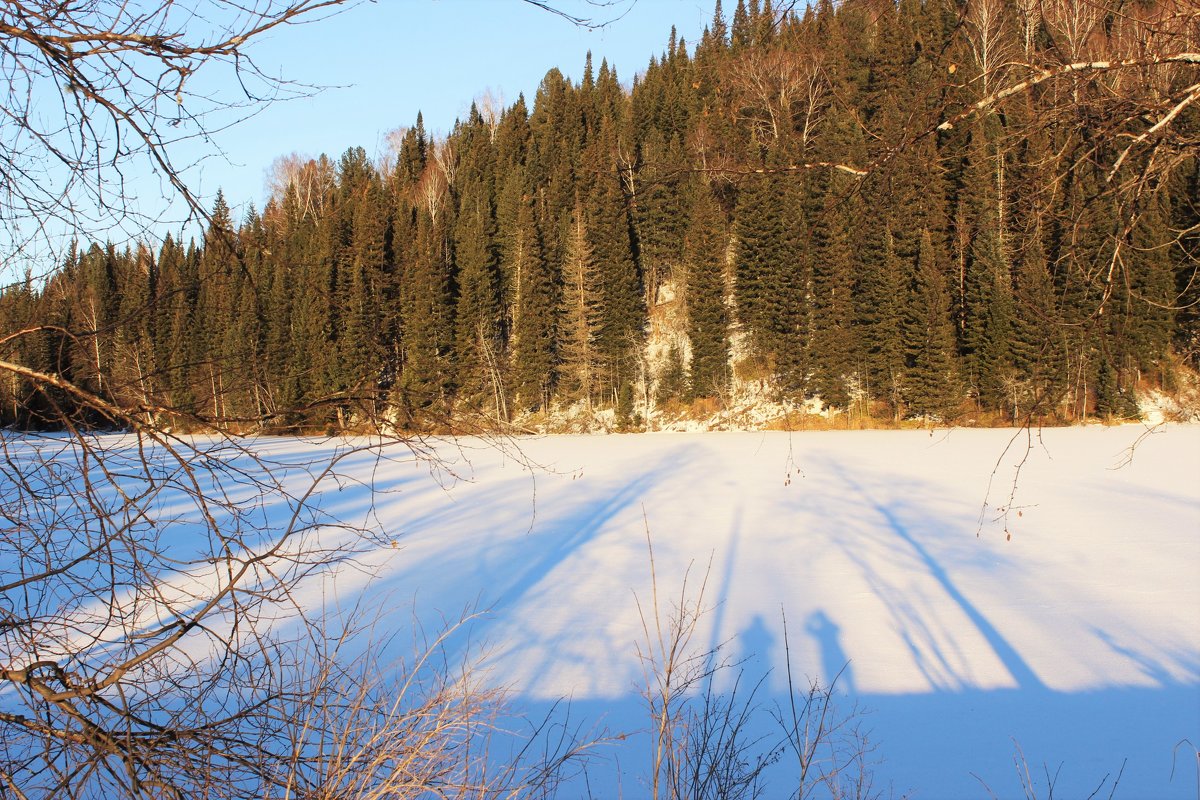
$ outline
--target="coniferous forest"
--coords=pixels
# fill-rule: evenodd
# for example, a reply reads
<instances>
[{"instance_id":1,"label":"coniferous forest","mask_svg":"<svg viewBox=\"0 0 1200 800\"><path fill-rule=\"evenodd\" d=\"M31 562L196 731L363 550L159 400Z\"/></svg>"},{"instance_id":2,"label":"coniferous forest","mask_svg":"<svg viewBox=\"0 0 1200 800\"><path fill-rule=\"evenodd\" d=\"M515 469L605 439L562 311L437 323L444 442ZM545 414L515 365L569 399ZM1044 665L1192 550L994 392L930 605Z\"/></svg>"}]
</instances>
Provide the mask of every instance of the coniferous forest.
<instances>
[{"instance_id":1,"label":"coniferous forest","mask_svg":"<svg viewBox=\"0 0 1200 800\"><path fill-rule=\"evenodd\" d=\"M1194 63L1152 63L1157 36L1195 43L1198 33L1166 28L1170 2L999 2L852 0L773 7L769 0L740 1L728 16L719 2L699 43L667 36L664 51L633 78L587 58L576 81L551 68L532 99L476 104L445 138L429 136L419 113L385 158L353 146L337 157L279 160L269 202L237 220L219 195L199 237L124 244L79 241L49 279L12 285L0 297L0 331L24 331L0 340L3 359L83 388L102 401L208 424L275 430L354 429L382 420L406 429L466 429L571 406L614 411L618 425L634 429L649 408L710 409L745 387L797 402L812 398L886 422L914 417L1025 422L1137 416L1136 391L1167 388L1199 359L1200 107L1179 101L1198 80ZM0 390L0 424L35 428L60 422L79 398L14 371ZM78 424L105 426L103 404L88 402ZM1068 68L1125 60L1138 66Z\"/></svg>"}]
</instances>

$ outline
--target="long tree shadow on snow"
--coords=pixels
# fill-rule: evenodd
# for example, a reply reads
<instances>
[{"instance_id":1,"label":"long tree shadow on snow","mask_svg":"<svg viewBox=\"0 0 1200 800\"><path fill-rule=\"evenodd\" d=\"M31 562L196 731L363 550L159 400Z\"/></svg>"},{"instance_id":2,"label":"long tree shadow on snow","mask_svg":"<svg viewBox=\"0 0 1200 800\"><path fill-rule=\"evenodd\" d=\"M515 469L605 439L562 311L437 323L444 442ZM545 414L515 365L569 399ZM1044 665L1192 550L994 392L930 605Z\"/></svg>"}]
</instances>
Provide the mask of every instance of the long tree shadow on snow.
<instances>
[{"instance_id":1,"label":"long tree shadow on snow","mask_svg":"<svg viewBox=\"0 0 1200 800\"><path fill-rule=\"evenodd\" d=\"M580 489L584 502L572 503L570 489L560 494L558 505L566 506L566 510L535 523L529 536L509 539L478 558L503 565L510 571L500 576L482 567L476 573L488 577L489 590L481 598L489 613L501 617L531 597L566 561L578 555L608 529L612 522L638 505L647 493L676 470L679 461L686 458L690 449L671 451L651 465L642 467L633 477L614 487ZM536 665L530 664L527 674L534 686L571 657L570 633L581 640L589 640L598 660L607 654L607 641L597 641L599 633L589 628L570 631L555 631L551 641L527 641L525 646L535 645L545 654ZM630 535L629 526L636 525L635 537L640 535L643 523L639 516L622 530L622 535ZM519 570L511 570L512 565L519 565Z\"/></svg>"},{"instance_id":2,"label":"long tree shadow on snow","mask_svg":"<svg viewBox=\"0 0 1200 800\"><path fill-rule=\"evenodd\" d=\"M496 638L496 627L506 621L518 605L538 599L531 597L564 563L586 549L621 515L628 516L633 535L641 535L641 517L630 513L651 490L674 471L686 451L675 450L650 464L641 461L624 481L572 482L551 488L546 497L534 503L528 472L502 481L489 478L459 494L434 495L428 486L417 491L435 499L419 515L403 518L405 495L386 511L397 516L398 551L384 554L391 559L356 581L344 582L345 591L370 588L371 594L395 606L411 606L414 623L430 634L454 624L462 617L482 613L481 617L449 639L453 649L476 652L509 646L508 637ZM563 633L557 633L554 642L537 640L535 630L517 631L526 646L538 644L564 658ZM513 495L530 493L530 504L522 511L514 511ZM580 629L573 632L580 639L596 634L594 630ZM550 657L538 669L551 670ZM410 493L407 500L422 500ZM564 585L564 593L577 587Z\"/></svg>"},{"instance_id":3,"label":"long tree shadow on snow","mask_svg":"<svg viewBox=\"0 0 1200 800\"><path fill-rule=\"evenodd\" d=\"M861 504L882 519L888 531L907 548L946 595L965 616L984 639L1020 689L1044 691L1046 686L1017 650L978 607L967 598L946 569L918 539L903 521L898 509L879 500L841 465L832 461L825 461L824 468L837 477L862 500ZM877 573L865 559L856 552L853 544L836 539L836 543L847 558L858 566L866 579L881 598L889 591L887 580ZM889 608L900 626L900 632L921 671L930 681L931 686L937 686L936 677L929 672L912 638L912 625L922 626L918 613L913 613L908 620L901 619L890 602ZM953 673L949 660L935 648L942 667ZM931 643L935 637L926 634L925 640Z\"/></svg>"},{"instance_id":4,"label":"long tree shadow on snow","mask_svg":"<svg viewBox=\"0 0 1200 800\"><path fill-rule=\"evenodd\" d=\"M1195 797L1198 776L1184 740L1200 741L1196 685L1172 679L1168 665L1096 626L1089 633L1137 664L1155 687L1116 686L1080 691L1051 690L984 607L968 598L960 577L940 558L928 532L942 529L973 543L971 518L952 516L920 501L935 489L919 482L897 487L895 474L858 475L829 458L809 466L810 473L825 471L846 487L855 515L851 531L861 530L866 539L832 533L825 538L855 566L888 613L930 690L893 693L863 692L844 671L837 685L869 712L864 721L878 747L877 786L892 786L899 794L912 788L925 798L1000 797L1025 796L1017 768L1026 768L1038 797L1047 795L1049 781L1056 781L1053 796L1107 796L1118 773L1123 771L1116 797ZM645 735L650 723L643 700L633 687L625 697L576 700L572 707L572 718L602 720L623 742L618 756L593 766L594 785L620 786L620 796L645 796L648 762ZM906 595L911 591L869 559L882 544L885 558L901 558L917 578L926 580L966 622L1012 679L1010 688L982 688L972 680L969 667L951 651L960 643ZM712 642L735 646L751 683L756 668L778 667L779 630L759 613L744 618L739 630L729 631L722 601L731 591L740 540L740 515L735 514L724 565L719 562ZM842 643L849 622L831 608L818 608L802 618L799 632L814 641L824 674L835 675L854 657ZM757 699L767 718L756 730L771 731L770 708L788 701L774 680ZM774 774L766 796L783 796L792 790L792 777L782 763ZM524 697L520 706L535 718L547 707L544 701ZM873 477L893 491L887 498L871 488ZM825 517L831 527L842 524L831 514ZM798 664L799 675L817 665Z\"/></svg>"}]
</instances>

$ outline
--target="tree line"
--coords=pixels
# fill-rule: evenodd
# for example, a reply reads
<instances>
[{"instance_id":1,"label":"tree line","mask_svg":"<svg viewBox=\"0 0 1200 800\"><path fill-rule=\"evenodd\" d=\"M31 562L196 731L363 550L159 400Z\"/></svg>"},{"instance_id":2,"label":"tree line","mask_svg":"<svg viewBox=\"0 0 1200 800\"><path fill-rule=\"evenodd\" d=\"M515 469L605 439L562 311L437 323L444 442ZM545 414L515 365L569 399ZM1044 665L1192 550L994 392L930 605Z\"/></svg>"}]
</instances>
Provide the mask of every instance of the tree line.
<instances>
[{"instance_id":1,"label":"tree line","mask_svg":"<svg viewBox=\"0 0 1200 800\"><path fill-rule=\"evenodd\" d=\"M138 414L223 426L344 429L385 420L405 428L503 422L568 404L614 409L624 425L647 403L682 406L757 383L780 398L811 399L892 419L983 412L1014 421L1136 415L1135 389L1172 386L1177 369L1198 366L1200 131L1196 62L1171 56L1195 49L1196 13L1186 3L1052 0L849 0L774 8L770 0L740 0L728 22L718 0L711 23L694 47L671 33L664 51L626 86L612 66L587 59L578 82L551 68L531 104L482 98L446 137L430 136L421 117L395 136L391 154L375 161L357 146L335 158L281 158L268 203L236 222L219 194L199 240L76 245L48 281L23 280L0 293L0 358L20 366L0 387L0 425L107 424L102 406L35 376L52 376ZM668 318L674 327L664 357L647 358L647 338Z\"/></svg>"}]
</instances>

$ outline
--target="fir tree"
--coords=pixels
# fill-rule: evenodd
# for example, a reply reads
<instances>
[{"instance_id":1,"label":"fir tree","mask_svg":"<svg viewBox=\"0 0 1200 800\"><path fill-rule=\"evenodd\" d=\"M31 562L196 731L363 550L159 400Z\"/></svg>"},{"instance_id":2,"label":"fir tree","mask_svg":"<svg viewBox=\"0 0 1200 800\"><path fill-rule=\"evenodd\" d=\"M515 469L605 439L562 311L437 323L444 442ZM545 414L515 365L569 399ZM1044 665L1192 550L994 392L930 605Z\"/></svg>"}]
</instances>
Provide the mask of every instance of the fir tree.
<instances>
[{"instance_id":1,"label":"fir tree","mask_svg":"<svg viewBox=\"0 0 1200 800\"><path fill-rule=\"evenodd\" d=\"M811 284L813 324L811 355L816 391L827 404L846 407L850 398L849 389L858 372L853 324L855 309L852 293L855 277L851 219L856 217L857 197L851 193L841 173L826 168L814 174L811 182L810 197L812 279ZM823 156L839 152L850 153L857 149L851 121L837 114L831 121L827 139L817 153Z\"/></svg>"},{"instance_id":2,"label":"fir tree","mask_svg":"<svg viewBox=\"0 0 1200 800\"><path fill-rule=\"evenodd\" d=\"M660 404L668 403L682 399L687 389L687 375L682 350L678 343L673 342L668 349L665 363L661 369L655 383L655 399Z\"/></svg>"},{"instance_id":3,"label":"fir tree","mask_svg":"<svg viewBox=\"0 0 1200 800\"><path fill-rule=\"evenodd\" d=\"M1193 158L1191 168L1183 170L1175 178L1176 187L1172 194L1172 230L1183 231L1177 250L1172 251L1175 279L1175 317L1172 337L1174 350L1194 368L1200 368L1200 159Z\"/></svg>"},{"instance_id":4,"label":"fir tree","mask_svg":"<svg viewBox=\"0 0 1200 800\"><path fill-rule=\"evenodd\" d=\"M683 243L687 212L681 187L681 176L685 174L686 164L682 146L678 138L673 139L668 147L657 130L653 130L642 146L643 165L637 176L641 189L638 198L637 226L639 254L650 300L654 300L657 289L682 261Z\"/></svg>"},{"instance_id":5,"label":"fir tree","mask_svg":"<svg viewBox=\"0 0 1200 800\"><path fill-rule=\"evenodd\" d=\"M793 175L782 173L771 177L773 188L772 197L779 220L781 237L776 247L778 261L772 267L768 290L764 295L765 323L769 334L778 389L787 394L804 395L809 389L814 332L812 299L814 272L809 222L804 205L806 184Z\"/></svg>"},{"instance_id":6,"label":"fir tree","mask_svg":"<svg viewBox=\"0 0 1200 800\"><path fill-rule=\"evenodd\" d=\"M151 325L153 349L153 360L156 367L159 388L163 393L162 401L169 406L178 403L169 390L176 383L175 376L181 365L183 342L177 335L187 331L186 321L190 314L188 299L189 292L184 271L184 251L171 235L166 234L156 260L157 277L153 306L153 316Z\"/></svg>"},{"instance_id":7,"label":"fir tree","mask_svg":"<svg viewBox=\"0 0 1200 800\"><path fill-rule=\"evenodd\" d=\"M851 293L853 282L852 252L849 237L848 209L843 201L828 194L813 223L812 248L812 297L814 322L811 346L811 355L816 391L827 404L844 407L849 401L849 382L856 374L854 333L852 327L854 308Z\"/></svg>"},{"instance_id":8,"label":"fir tree","mask_svg":"<svg viewBox=\"0 0 1200 800\"><path fill-rule=\"evenodd\" d=\"M732 50L736 51L748 47L752 44L752 22L744 0L737 0L732 19L731 38Z\"/></svg>"},{"instance_id":9,"label":"fir tree","mask_svg":"<svg viewBox=\"0 0 1200 800\"><path fill-rule=\"evenodd\" d=\"M982 405L993 408L1004 402L1007 388L1012 378L1011 344L1013 317L1012 279L1006 244L1000 181L1001 159L992 140L991 126L984 121L973 130L968 163L964 170L958 218L959 240L967 248L959 256L963 271L959 297L960 349L966 373Z\"/></svg>"},{"instance_id":10,"label":"fir tree","mask_svg":"<svg viewBox=\"0 0 1200 800\"><path fill-rule=\"evenodd\" d=\"M964 334L966 360L981 403L987 407L997 407L1005 402L1007 388L1012 378L1012 332L1014 312L1011 278L1007 258L994 225L985 223L978 232L972 247L968 285L973 288L970 309Z\"/></svg>"},{"instance_id":11,"label":"fir tree","mask_svg":"<svg viewBox=\"0 0 1200 800\"><path fill-rule=\"evenodd\" d=\"M238 256L235 249L236 239L229 208L222 193L218 190L200 257L195 317L196 325L196 372L193 377L200 389L201 405L197 410L218 419L226 416L225 402L227 373L237 361L235 352L229 350L236 345L224 336L233 323L233 276Z\"/></svg>"}]
</instances>

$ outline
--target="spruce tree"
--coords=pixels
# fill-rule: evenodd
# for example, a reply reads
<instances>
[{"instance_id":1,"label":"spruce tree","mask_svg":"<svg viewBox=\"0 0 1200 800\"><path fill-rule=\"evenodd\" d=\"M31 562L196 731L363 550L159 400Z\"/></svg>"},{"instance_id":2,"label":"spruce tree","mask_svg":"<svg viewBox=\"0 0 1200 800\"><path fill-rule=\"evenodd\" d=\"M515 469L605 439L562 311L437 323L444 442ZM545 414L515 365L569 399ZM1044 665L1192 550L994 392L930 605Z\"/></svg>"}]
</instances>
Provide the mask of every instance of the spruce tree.
<instances>
[{"instance_id":1,"label":"spruce tree","mask_svg":"<svg viewBox=\"0 0 1200 800\"><path fill-rule=\"evenodd\" d=\"M954 354L955 346L953 328L950 318L950 299L945 284L945 279L936 262L931 236L926 231L922 237L910 290L906 316L907 372L905 379L905 401L909 414L945 419L952 414L958 400L957 374Z\"/></svg>"},{"instance_id":2,"label":"spruce tree","mask_svg":"<svg viewBox=\"0 0 1200 800\"><path fill-rule=\"evenodd\" d=\"M752 25L749 12L746 7L745 0L737 0L732 19L731 38L732 50L736 52L752 45Z\"/></svg>"},{"instance_id":3,"label":"spruce tree","mask_svg":"<svg viewBox=\"0 0 1200 800\"><path fill-rule=\"evenodd\" d=\"M269 276L263 289L265 295L264 322L264 350L263 357L266 380L265 412L272 417L272 426L286 425L292 422L279 416L296 407L299 402L300 389L298 381L291 369L291 356L293 345L293 303L296 299L297 262L293 257L296 252L297 227L300 223L299 211L293 199L285 199L281 204L272 199L264 209L264 218L269 220L264 257Z\"/></svg>"},{"instance_id":4,"label":"spruce tree","mask_svg":"<svg viewBox=\"0 0 1200 800\"><path fill-rule=\"evenodd\" d=\"M725 298L725 268L728 237L726 233L724 216L707 181L697 180L693 183L691 204L685 245L687 330L691 346L691 391L693 396L704 397L722 394L728 381L728 316Z\"/></svg>"},{"instance_id":5,"label":"spruce tree","mask_svg":"<svg viewBox=\"0 0 1200 800\"><path fill-rule=\"evenodd\" d=\"M904 367L903 311L905 302L906 272L895 248L895 239L888 226L869 220L864 226L863 247L858 251L857 281L854 292L856 338L860 343L862 358L864 388L871 397L886 401L894 413L900 410L902 378Z\"/></svg>"},{"instance_id":6,"label":"spruce tree","mask_svg":"<svg viewBox=\"0 0 1200 800\"><path fill-rule=\"evenodd\" d=\"M1011 340L1013 319L1012 272L1008 255L1006 220L1003 215L1006 199L1003 195L1003 157L995 143L997 123L990 116L972 130L967 163L963 169L959 203L957 240L966 250L958 255L963 271L959 296L960 350L967 377L983 407L997 407L1003 403L1012 378Z\"/></svg>"},{"instance_id":7,"label":"spruce tree","mask_svg":"<svg viewBox=\"0 0 1200 800\"><path fill-rule=\"evenodd\" d=\"M854 307L851 293L853 282L853 257L849 237L849 212L844 201L827 192L813 222L812 232L812 298L814 319L811 348L814 389L827 404L844 407L849 401L849 381L855 377L857 370L853 328Z\"/></svg>"},{"instance_id":8,"label":"spruce tree","mask_svg":"<svg viewBox=\"0 0 1200 800\"><path fill-rule=\"evenodd\" d=\"M169 340L173 343L170 380L171 397L176 409L187 414L195 414L201 411L198 407L199 395L195 380L196 368L205 361L206 355L202 349L201 323L197 319L201 252L194 241L190 241L181 258L179 281L181 302L175 306L168 335Z\"/></svg>"},{"instance_id":9,"label":"spruce tree","mask_svg":"<svg viewBox=\"0 0 1200 800\"><path fill-rule=\"evenodd\" d=\"M342 276L342 330L338 340L339 357L337 367L339 377L336 388L361 398L369 414L376 415L375 399L385 356L384 342L381 335L383 327L383 295L389 260L388 245L389 224L382 186L377 177L371 175L355 199L349 262Z\"/></svg>"},{"instance_id":10,"label":"spruce tree","mask_svg":"<svg viewBox=\"0 0 1200 800\"><path fill-rule=\"evenodd\" d=\"M529 121L529 113L523 95L519 95L515 103L504 111L495 135L496 165L497 180L502 188L505 181L517 172L525 169L529 153L531 132Z\"/></svg>"},{"instance_id":11,"label":"spruce tree","mask_svg":"<svg viewBox=\"0 0 1200 800\"><path fill-rule=\"evenodd\" d=\"M574 205L576 192L585 190L575 182L584 136L583 121L576 92L571 84L557 68L547 73L539 87L529 121L530 133L530 149L527 161L529 184L534 190L536 220L543 237L544 254L553 272L561 270L565 244L560 235L570 228L569 216Z\"/></svg>"},{"instance_id":12,"label":"spruce tree","mask_svg":"<svg viewBox=\"0 0 1200 800\"><path fill-rule=\"evenodd\" d=\"M588 170L596 179L587 204L589 246L599 271L597 306L602 316L595 340L595 352L602 362L602 388L616 397L620 386L633 380L636 369L636 354L640 351L646 318L641 281L637 268L631 235L631 222L624 193L613 160L616 149L615 132L606 124L585 156Z\"/></svg>"},{"instance_id":13,"label":"spruce tree","mask_svg":"<svg viewBox=\"0 0 1200 800\"><path fill-rule=\"evenodd\" d=\"M764 354L770 352L771 344L768 334L766 296L770 289L772 267L780 261L778 249L783 236L779 204L773 202L771 179L765 175L752 175L743 181L738 192L735 225L737 246L735 258L735 283L738 321L749 333L755 349Z\"/></svg>"},{"instance_id":14,"label":"spruce tree","mask_svg":"<svg viewBox=\"0 0 1200 800\"><path fill-rule=\"evenodd\" d=\"M1182 170L1175 177L1176 188L1172 193L1172 229L1184 232L1180 238L1179 247L1173 251L1173 263L1175 279L1175 315L1172 338L1172 343L1176 353L1194 368L1200 368L1200 158L1193 158L1190 167Z\"/></svg>"},{"instance_id":15,"label":"spruce tree","mask_svg":"<svg viewBox=\"0 0 1200 800\"><path fill-rule=\"evenodd\" d=\"M793 174L784 172L770 176L773 185L772 204L779 221L780 238L775 247L777 261L771 267L767 290L764 294L765 325L769 336L777 388L785 394L803 395L809 392L814 324L812 303L813 279L813 264L811 231L805 207L806 183ZM783 164L780 157L775 164Z\"/></svg>"},{"instance_id":16,"label":"spruce tree","mask_svg":"<svg viewBox=\"0 0 1200 800\"><path fill-rule=\"evenodd\" d=\"M513 295L511 352L510 368L515 399L519 408L535 410L548 404L553 385L553 369L555 354L555 288L550 271L542 253L541 238L536 227L532 202L527 198L519 196L516 216L512 229L506 234L502 260L506 272L512 275Z\"/></svg>"},{"instance_id":17,"label":"spruce tree","mask_svg":"<svg viewBox=\"0 0 1200 800\"><path fill-rule=\"evenodd\" d=\"M1018 398L1013 416L1020 418L1026 410L1044 414L1053 410L1065 380L1064 372L1065 362L1063 328L1058 318L1054 289L1040 230L1035 229L1030 235L1019 258L1015 278L1015 312L1013 317L1011 350L1014 368L1019 379L1027 388L1024 398Z\"/></svg>"},{"instance_id":18,"label":"spruce tree","mask_svg":"<svg viewBox=\"0 0 1200 800\"><path fill-rule=\"evenodd\" d=\"M235 345L225 335L233 323L233 274L237 267L236 238L229 208L222 193L218 191L205 235L200 259L195 317L196 323L197 371L194 377L201 389L201 407L196 410L220 420L228 414L225 406L227 381L236 379L230 368L236 363L236 353L229 350Z\"/></svg>"},{"instance_id":19,"label":"spruce tree","mask_svg":"<svg viewBox=\"0 0 1200 800\"><path fill-rule=\"evenodd\" d=\"M424 127L422 114L418 112L414 126L406 130L402 138L395 169L395 177L402 188L406 189L416 185L426 168L429 144Z\"/></svg>"},{"instance_id":20,"label":"spruce tree","mask_svg":"<svg viewBox=\"0 0 1200 800\"><path fill-rule=\"evenodd\" d=\"M239 280L235 288L239 322L237 330L232 334L243 341L247 357L242 396L239 402L239 414L261 420L268 414L268 400L270 389L267 372L268 308L271 266L267 252L269 248L268 232L261 215L251 206L239 231L238 242L243 267L239 272Z\"/></svg>"},{"instance_id":21,"label":"spruce tree","mask_svg":"<svg viewBox=\"0 0 1200 800\"><path fill-rule=\"evenodd\" d=\"M972 245L968 285L972 291L964 336L966 361L980 401L986 407L999 407L1006 401L1006 393L1012 377L1012 334L1014 311L1010 270L1004 248L994 224L984 223L978 231Z\"/></svg>"},{"instance_id":22,"label":"spruce tree","mask_svg":"<svg viewBox=\"0 0 1200 800\"><path fill-rule=\"evenodd\" d=\"M1103 191L1103 177L1093 164L1079 164L1072 172L1051 236L1050 262L1054 264L1055 292L1060 299L1059 305L1068 360L1066 371L1070 378L1071 407L1075 415L1086 416L1097 378L1102 355L1110 349L1104 341L1110 321L1119 316L1111 306L1108 276L1117 256L1116 243L1120 238L1119 211Z\"/></svg>"},{"instance_id":23,"label":"spruce tree","mask_svg":"<svg viewBox=\"0 0 1200 800\"><path fill-rule=\"evenodd\" d=\"M169 388L175 383L173 375L179 370L182 342L173 335L178 326L177 319L190 314L184 272L184 251L169 232L164 239L156 259L157 280L155 287L151 325L154 362L158 386L163 395L160 399L167 406L173 405L177 400L170 395Z\"/></svg>"},{"instance_id":24,"label":"spruce tree","mask_svg":"<svg viewBox=\"0 0 1200 800\"><path fill-rule=\"evenodd\" d=\"M590 408L601 362L597 346L603 323L603 316L600 301L602 276L590 240L588 225L582 203L576 202L568 230L564 231L565 253L562 270L562 306L558 340L560 387L563 395L569 400L583 400Z\"/></svg>"},{"instance_id":25,"label":"spruce tree","mask_svg":"<svg viewBox=\"0 0 1200 800\"><path fill-rule=\"evenodd\" d=\"M458 298L455 319L455 359L460 397L475 408L486 397L495 402L494 412L503 418L503 378L500 368L504 361L501 323L500 288L495 239L495 221L483 182L477 178L469 181L464 189L455 229L455 256L457 268Z\"/></svg>"},{"instance_id":26,"label":"spruce tree","mask_svg":"<svg viewBox=\"0 0 1200 800\"><path fill-rule=\"evenodd\" d=\"M337 347L332 299L337 295L335 256L336 218L330 213L325 213L312 224L299 227L294 245L297 258L290 288L291 327L287 351L284 355L286 373L295 386L288 394L296 411L295 422L322 425L330 422L329 409L322 402L337 392L335 385Z\"/></svg>"},{"instance_id":27,"label":"spruce tree","mask_svg":"<svg viewBox=\"0 0 1200 800\"><path fill-rule=\"evenodd\" d=\"M843 173L832 169L821 169L812 176L809 200L812 275L811 284L813 324L811 354L815 390L826 404L845 407L850 399L850 385L858 378L857 347L853 325L855 309L852 293L855 281L855 268L851 221L858 216L858 201ZM817 152L825 161L834 161L839 153L850 154L859 150L853 122L838 113L831 118L825 139Z\"/></svg>"},{"instance_id":28,"label":"spruce tree","mask_svg":"<svg viewBox=\"0 0 1200 800\"><path fill-rule=\"evenodd\" d=\"M1167 190L1161 189L1145 198L1130 232L1124 260L1128 290L1128 302L1123 312L1128 318L1125 327L1131 353L1138 369L1162 381L1164 359L1170 347L1171 329L1171 310L1179 306L1176 296L1172 252L1178 248L1175 233L1169 228L1170 204Z\"/></svg>"},{"instance_id":29,"label":"spruce tree","mask_svg":"<svg viewBox=\"0 0 1200 800\"><path fill-rule=\"evenodd\" d=\"M411 257L404 265L401 300L404 327L403 358L400 387L401 400L416 424L427 424L448 414L452 380L452 351L454 332L451 261L444 213L435 219L424 211L419 214Z\"/></svg>"},{"instance_id":30,"label":"spruce tree","mask_svg":"<svg viewBox=\"0 0 1200 800\"><path fill-rule=\"evenodd\" d=\"M687 214L682 178L686 173L686 163L681 142L676 137L668 144L657 129L652 131L642 146L642 166L637 175L640 190L637 197L637 227L639 254L648 290L648 298L653 301L658 288L682 261L683 243Z\"/></svg>"}]
</instances>

